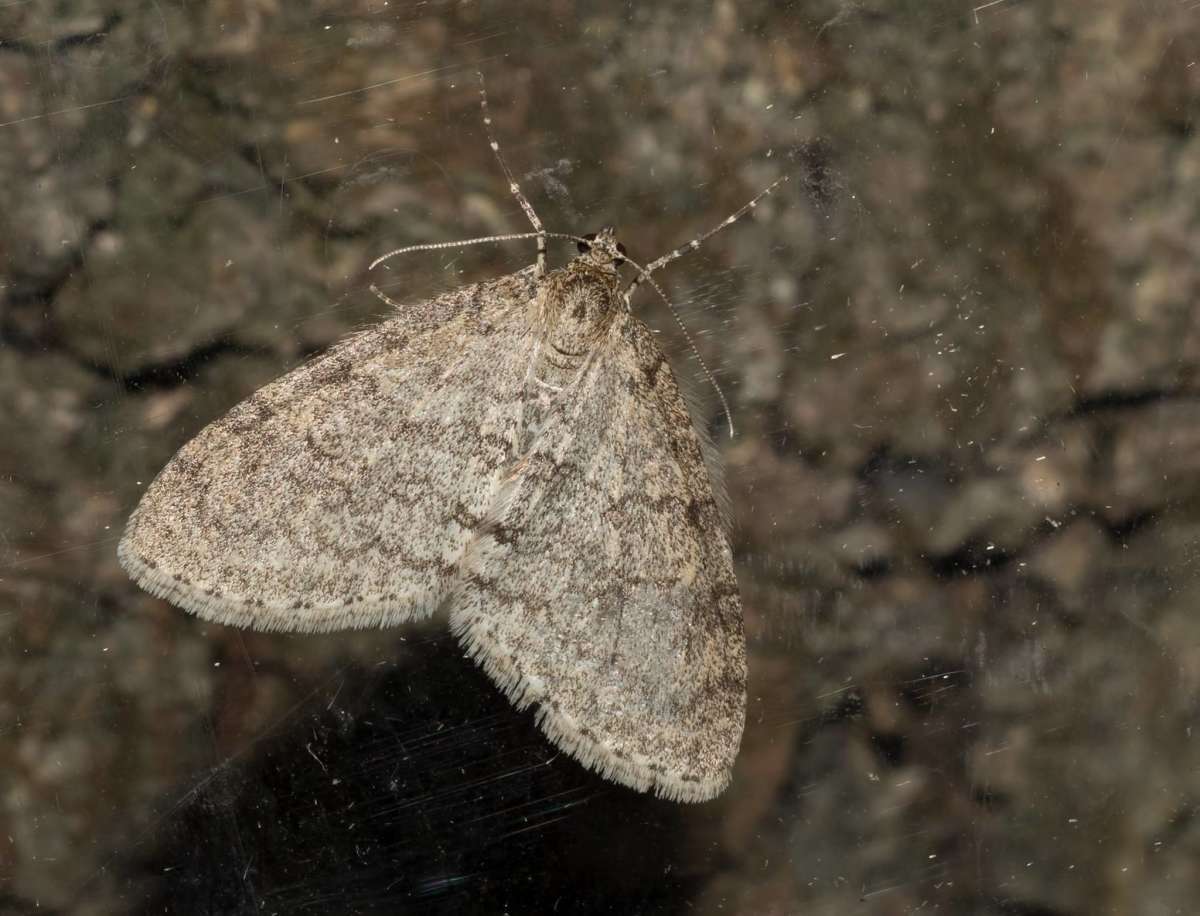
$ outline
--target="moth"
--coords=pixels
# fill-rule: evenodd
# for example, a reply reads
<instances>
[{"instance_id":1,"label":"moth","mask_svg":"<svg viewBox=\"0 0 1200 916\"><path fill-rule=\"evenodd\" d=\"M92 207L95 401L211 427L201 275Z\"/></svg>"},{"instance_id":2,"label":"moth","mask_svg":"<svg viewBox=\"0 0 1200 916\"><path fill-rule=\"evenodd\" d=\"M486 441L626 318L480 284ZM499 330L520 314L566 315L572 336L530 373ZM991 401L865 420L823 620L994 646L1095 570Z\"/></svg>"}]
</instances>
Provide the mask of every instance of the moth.
<instances>
[{"instance_id":1,"label":"moth","mask_svg":"<svg viewBox=\"0 0 1200 916\"><path fill-rule=\"evenodd\" d=\"M721 501L706 465L706 435L695 427L668 361L651 332L629 309L632 292L655 271L750 210L778 181L714 230L642 268L632 262L610 228L585 237L546 232L499 153L482 88L481 103L489 141L533 232L398 249L371 266L402 253L518 238L537 240L536 264L512 274L459 288L415 305L396 305L393 315L257 391L187 442L150 484L130 518L117 552L122 566L143 589L211 622L264 630L311 632L396 625L444 610L461 645L519 709L535 705L537 722L553 743L609 780L680 802L711 799L727 786L744 728L747 667L740 600ZM576 241L580 253L562 267L548 269L546 247L550 237ZM627 262L638 274L624 289L619 270Z\"/></svg>"}]
</instances>

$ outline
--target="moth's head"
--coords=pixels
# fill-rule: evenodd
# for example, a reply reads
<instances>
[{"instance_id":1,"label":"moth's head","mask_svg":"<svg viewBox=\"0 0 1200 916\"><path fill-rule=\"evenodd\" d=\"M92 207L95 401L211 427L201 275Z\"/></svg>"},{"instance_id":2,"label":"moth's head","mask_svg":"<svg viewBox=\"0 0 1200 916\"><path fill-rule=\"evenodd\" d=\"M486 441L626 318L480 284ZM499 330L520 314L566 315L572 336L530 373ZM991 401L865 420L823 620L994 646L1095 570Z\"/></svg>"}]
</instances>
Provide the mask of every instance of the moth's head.
<instances>
[{"instance_id":1,"label":"moth's head","mask_svg":"<svg viewBox=\"0 0 1200 916\"><path fill-rule=\"evenodd\" d=\"M588 233L576 244L581 255L574 260L578 262L585 262L598 268L614 272L625 261L626 249L615 237L615 229L611 227L604 227L597 233Z\"/></svg>"}]
</instances>

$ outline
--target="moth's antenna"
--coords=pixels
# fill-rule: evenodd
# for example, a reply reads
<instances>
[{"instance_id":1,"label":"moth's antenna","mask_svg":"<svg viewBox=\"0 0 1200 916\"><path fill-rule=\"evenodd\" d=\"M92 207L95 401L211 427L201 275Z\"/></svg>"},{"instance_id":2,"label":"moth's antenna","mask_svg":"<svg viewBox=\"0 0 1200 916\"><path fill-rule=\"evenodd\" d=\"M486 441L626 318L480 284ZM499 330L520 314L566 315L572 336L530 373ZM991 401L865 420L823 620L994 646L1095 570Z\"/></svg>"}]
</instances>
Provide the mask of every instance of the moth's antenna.
<instances>
[{"instance_id":1,"label":"moth's antenna","mask_svg":"<svg viewBox=\"0 0 1200 916\"><path fill-rule=\"evenodd\" d=\"M652 273L687 253L697 249L708 239L733 223L756 207L760 200L772 193L777 187L790 180L790 175L783 175L715 227L686 244L651 262L645 268L641 267L627 257L625 259L638 271L638 275L632 280L624 295L625 304L629 309L633 293L641 282L647 282L656 292L668 307L696 356L701 367L720 399L728 423L731 439L734 434L731 412L726 398L715 377L705 363L686 326L668 298L651 276Z\"/></svg>"},{"instance_id":2,"label":"moth's antenna","mask_svg":"<svg viewBox=\"0 0 1200 916\"><path fill-rule=\"evenodd\" d=\"M490 145L509 183L509 189L516 198L533 227L538 241L537 249L536 276L540 279L546 272L546 233L540 220L529 202L524 195L510 170L501 153L499 145L495 138L490 117L483 74L477 71L480 83L480 99L484 125Z\"/></svg>"},{"instance_id":3,"label":"moth's antenna","mask_svg":"<svg viewBox=\"0 0 1200 916\"><path fill-rule=\"evenodd\" d=\"M642 273L632 281L625 294L625 299L628 304L637 286L644 280L649 280L650 274L687 253L700 247L702 243L735 222L756 207L760 200L772 193L776 188L790 180L791 175L784 175L762 191L738 210L712 229L686 244L651 262Z\"/></svg>"},{"instance_id":4,"label":"moth's antenna","mask_svg":"<svg viewBox=\"0 0 1200 916\"><path fill-rule=\"evenodd\" d=\"M730 438L734 438L734 428L730 406L723 391L712 372L706 364L685 324L673 305L655 280L650 276L649 271L641 267L626 257L626 261L639 271L639 278L644 279L656 292L667 306L696 357L698 363L719 398L728 426Z\"/></svg>"},{"instance_id":5,"label":"moth's antenna","mask_svg":"<svg viewBox=\"0 0 1200 916\"><path fill-rule=\"evenodd\" d=\"M369 265L368 269L372 270L382 263L396 256L417 251L438 250L488 243L525 239L544 236L544 233L522 233L483 237L451 242L415 244L396 249L378 257ZM379 290L375 285L371 284L370 289L379 298L387 304L396 308L401 307Z\"/></svg>"},{"instance_id":6,"label":"moth's antenna","mask_svg":"<svg viewBox=\"0 0 1200 916\"><path fill-rule=\"evenodd\" d=\"M526 239L535 237L545 233L530 232L481 237L465 240L437 243L425 243L412 245L393 250L378 257L369 265L368 269L373 269L381 263L399 255L419 251L445 249L487 243Z\"/></svg>"}]
</instances>

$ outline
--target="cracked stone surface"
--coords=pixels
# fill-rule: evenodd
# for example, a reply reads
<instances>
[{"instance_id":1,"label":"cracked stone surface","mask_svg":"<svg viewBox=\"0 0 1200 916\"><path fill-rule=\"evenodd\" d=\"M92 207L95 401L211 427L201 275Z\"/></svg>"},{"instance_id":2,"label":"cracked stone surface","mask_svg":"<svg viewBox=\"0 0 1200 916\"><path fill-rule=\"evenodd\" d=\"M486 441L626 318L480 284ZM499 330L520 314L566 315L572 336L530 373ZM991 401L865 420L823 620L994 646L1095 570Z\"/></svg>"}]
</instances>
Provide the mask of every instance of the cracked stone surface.
<instances>
[{"instance_id":1,"label":"cracked stone surface","mask_svg":"<svg viewBox=\"0 0 1200 916\"><path fill-rule=\"evenodd\" d=\"M428 4L64 1L0 5L0 487L0 913L498 912L828 914L1188 914L1200 894L1200 612L1200 139L1200 18L1177 3L892 4ZM663 283L731 402L739 435L722 441L751 652L751 712L734 785L714 804L680 808L610 787L554 753L443 637L440 625L325 637L264 636L204 625L136 590L115 564L115 540L140 491L182 442L259 386L387 310L367 289L370 260L400 245L527 230L482 136L474 72L486 72L496 129L509 163L551 229L582 233L613 223L633 256L647 261L713 226L784 171L796 179L743 222L663 273ZM533 253L519 244L414 256L381 278L399 302L525 265ZM720 410L666 308L649 296L637 300L717 431Z\"/></svg>"}]
</instances>

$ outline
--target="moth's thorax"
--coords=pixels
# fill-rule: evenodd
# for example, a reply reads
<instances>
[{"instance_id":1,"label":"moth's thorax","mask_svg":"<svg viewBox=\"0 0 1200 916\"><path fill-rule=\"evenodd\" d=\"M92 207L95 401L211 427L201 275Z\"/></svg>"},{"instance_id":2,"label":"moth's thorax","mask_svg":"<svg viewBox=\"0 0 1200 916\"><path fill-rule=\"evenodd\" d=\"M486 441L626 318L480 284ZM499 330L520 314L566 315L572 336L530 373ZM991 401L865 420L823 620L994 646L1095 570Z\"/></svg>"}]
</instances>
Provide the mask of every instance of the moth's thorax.
<instances>
[{"instance_id":1,"label":"moth's thorax","mask_svg":"<svg viewBox=\"0 0 1200 916\"><path fill-rule=\"evenodd\" d=\"M624 308L618 272L610 259L605 261L593 250L580 255L563 268L548 273L539 284L533 306L539 337L538 357L534 375L544 384L559 388L571 381L592 351L606 335L614 319Z\"/></svg>"}]
</instances>

